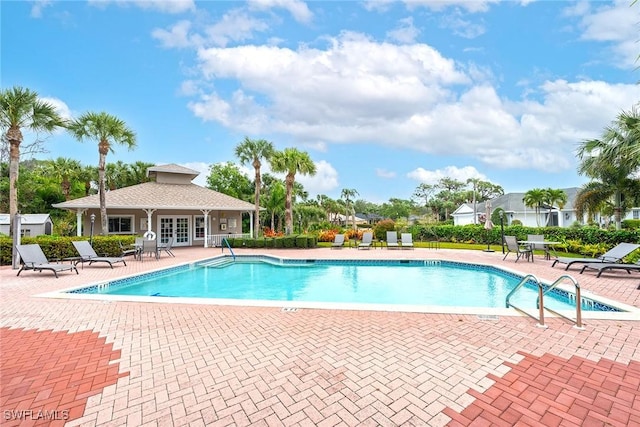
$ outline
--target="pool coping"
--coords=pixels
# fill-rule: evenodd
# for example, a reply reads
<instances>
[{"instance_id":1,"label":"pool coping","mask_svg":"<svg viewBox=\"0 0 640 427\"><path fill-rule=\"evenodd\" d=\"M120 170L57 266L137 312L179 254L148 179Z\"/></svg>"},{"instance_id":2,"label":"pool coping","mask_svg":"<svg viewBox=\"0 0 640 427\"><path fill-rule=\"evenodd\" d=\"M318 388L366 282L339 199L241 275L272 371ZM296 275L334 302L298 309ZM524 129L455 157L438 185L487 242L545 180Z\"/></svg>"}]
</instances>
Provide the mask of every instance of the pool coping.
<instances>
[{"instance_id":1,"label":"pool coping","mask_svg":"<svg viewBox=\"0 0 640 427\"><path fill-rule=\"evenodd\" d=\"M249 300L189 297L140 296L76 293L72 291L159 272L170 269L175 269L221 259L231 258L231 255L223 254L189 261L140 273L130 274L120 277L39 294L33 296L45 298L102 301L106 303L117 302L134 302L172 304L262 307L280 308L288 310L305 309L399 312L433 314L450 314L488 316L510 316L523 317L524 313L514 308L494 308L450 306L405 305L389 304L316 302L273 300ZM624 311L582 311L582 319L633 321L640 321L640 309L630 305L605 297L593 292L582 290L581 297L591 299ZM487 267L520 277L526 277L522 272L505 267L477 261L470 262L430 259L426 263L440 262ZM237 255L242 258L266 258L291 261L296 265L304 265L307 259L293 258L268 254L255 254L251 255ZM347 259L339 260L327 258L308 258L314 261L340 262L353 261L361 263L366 261L377 262L384 261L379 259ZM562 283L557 286L559 290L574 294L575 289ZM424 260L406 259L394 259L388 261L395 262L406 261L410 263L419 263ZM571 318L575 317L575 310L557 312L562 315ZM545 311L545 318L555 318L559 317L551 311ZM540 279L541 284L550 285L548 280ZM531 316L537 318L537 310Z\"/></svg>"}]
</instances>

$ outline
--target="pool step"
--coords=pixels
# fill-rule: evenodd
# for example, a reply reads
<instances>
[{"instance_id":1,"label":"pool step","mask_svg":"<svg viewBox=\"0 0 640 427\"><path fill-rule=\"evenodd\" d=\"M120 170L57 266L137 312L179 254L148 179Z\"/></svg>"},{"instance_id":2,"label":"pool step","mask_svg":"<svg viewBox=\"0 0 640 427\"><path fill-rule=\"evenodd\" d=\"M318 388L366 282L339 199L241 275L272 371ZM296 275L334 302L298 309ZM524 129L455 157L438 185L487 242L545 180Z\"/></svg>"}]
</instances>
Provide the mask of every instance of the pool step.
<instances>
[{"instance_id":1,"label":"pool step","mask_svg":"<svg viewBox=\"0 0 640 427\"><path fill-rule=\"evenodd\" d=\"M230 265L234 263L233 259L225 257L221 258L218 258L199 264L200 266L218 268L222 268Z\"/></svg>"}]
</instances>

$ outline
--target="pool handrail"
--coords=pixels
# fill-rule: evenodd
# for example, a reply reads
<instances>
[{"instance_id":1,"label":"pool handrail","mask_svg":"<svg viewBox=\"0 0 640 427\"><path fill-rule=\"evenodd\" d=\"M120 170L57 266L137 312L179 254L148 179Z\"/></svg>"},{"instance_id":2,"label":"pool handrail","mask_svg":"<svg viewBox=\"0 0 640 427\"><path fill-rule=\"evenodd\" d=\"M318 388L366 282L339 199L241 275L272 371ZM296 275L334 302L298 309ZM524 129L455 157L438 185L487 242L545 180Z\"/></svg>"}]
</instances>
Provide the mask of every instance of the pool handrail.
<instances>
[{"instance_id":1,"label":"pool handrail","mask_svg":"<svg viewBox=\"0 0 640 427\"><path fill-rule=\"evenodd\" d=\"M579 284L576 279L569 275L562 275L539 296L536 303L538 307L544 307L543 296L549 292L554 289L565 279L569 279L573 284L575 288L576 304L576 319L575 321L571 318L549 308L545 308L551 312L558 316L575 323L574 328L579 329L584 329L582 325L582 320L581 307L582 303L581 298L581 289Z\"/></svg>"},{"instance_id":2,"label":"pool handrail","mask_svg":"<svg viewBox=\"0 0 640 427\"><path fill-rule=\"evenodd\" d=\"M231 247L227 239L228 238L222 238L221 245L221 249L223 253L225 244L228 248L235 262L236 256Z\"/></svg>"},{"instance_id":3,"label":"pool handrail","mask_svg":"<svg viewBox=\"0 0 640 427\"><path fill-rule=\"evenodd\" d=\"M539 310L539 317L538 319L534 316L526 311L510 303L510 299L513 294L523 286L530 280L533 279L537 283L538 289L538 300L543 302L543 298L544 290L542 284L537 277L531 274L529 274L524 277L512 291L510 291L505 300L506 308L512 307L534 319L538 320L538 327L544 328L548 327L544 323L544 309L543 304L539 304L538 308Z\"/></svg>"}]
</instances>

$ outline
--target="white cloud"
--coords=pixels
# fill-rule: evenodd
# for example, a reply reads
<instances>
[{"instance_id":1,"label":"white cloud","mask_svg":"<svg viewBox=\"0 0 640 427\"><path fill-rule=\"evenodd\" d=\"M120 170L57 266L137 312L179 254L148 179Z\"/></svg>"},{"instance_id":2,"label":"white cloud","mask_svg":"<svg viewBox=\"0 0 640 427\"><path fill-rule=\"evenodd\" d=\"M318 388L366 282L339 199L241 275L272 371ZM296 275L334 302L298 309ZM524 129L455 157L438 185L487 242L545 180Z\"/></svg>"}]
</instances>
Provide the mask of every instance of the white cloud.
<instances>
[{"instance_id":1,"label":"white cloud","mask_svg":"<svg viewBox=\"0 0 640 427\"><path fill-rule=\"evenodd\" d=\"M345 32L338 37L329 39L325 49L302 47L295 50L273 46L244 46L198 50L199 68L204 80L229 79L237 82L238 88L230 97L216 92L204 93L188 104L195 115L206 121L214 121L237 132L256 134L281 134L290 137L293 145L324 146L337 143L375 144L433 154L471 156L495 168L526 168L555 172L575 168L574 149L582 139L598 136L622 108L628 108L640 99L640 87L633 84L611 84L600 81L581 81L549 80L538 87L527 86L524 99L515 101L499 97L491 70L470 64L457 64L427 45L418 43L403 45L374 42L362 34Z\"/></svg>"},{"instance_id":2,"label":"white cloud","mask_svg":"<svg viewBox=\"0 0 640 427\"><path fill-rule=\"evenodd\" d=\"M307 23L311 22L313 18L313 14L309 9L305 2L297 0L249 0L249 6L254 9L265 10L265 9L280 8L287 10L293 17L297 21L303 23Z\"/></svg>"},{"instance_id":3,"label":"white cloud","mask_svg":"<svg viewBox=\"0 0 640 427\"><path fill-rule=\"evenodd\" d=\"M202 37L190 34L191 22L183 20L176 23L168 30L162 29L155 29L151 32L152 37L160 41L163 47L168 48L185 48L202 45Z\"/></svg>"},{"instance_id":4,"label":"white cloud","mask_svg":"<svg viewBox=\"0 0 640 427\"><path fill-rule=\"evenodd\" d=\"M44 9L52 5L52 1L50 0L37 0L32 2L32 6L31 10L30 15L33 18L41 18Z\"/></svg>"},{"instance_id":5,"label":"white cloud","mask_svg":"<svg viewBox=\"0 0 640 427\"><path fill-rule=\"evenodd\" d=\"M564 11L566 15L581 17L581 27L583 31L581 36L583 40L604 42L610 44L614 58L608 57L601 60L614 64L618 61L621 66L628 68L635 67L638 54L638 24L640 20L640 6L632 5L626 0L615 0L613 4L607 3L593 10L592 6L601 4L580 3Z\"/></svg>"},{"instance_id":6,"label":"white cloud","mask_svg":"<svg viewBox=\"0 0 640 427\"><path fill-rule=\"evenodd\" d=\"M209 172L209 164L202 162L191 162L187 163L181 163L178 165L198 171L200 174L193 180L193 184L194 183L201 186L206 187L207 183L207 179ZM165 162L168 163L173 163L171 162Z\"/></svg>"},{"instance_id":7,"label":"white cloud","mask_svg":"<svg viewBox=\"0 0 640 427\"><path fill-rule=\"evenodd\" d=\"M413 21L413 17L407 17L399 21L399 25L396 29L388 31L386 35L388 39L396 41L402 43L413 43L417 38L420 34L420 30L414 26Z\"/></svg>"},{"instance_id":8,"label":"white cloud","mask_svg":"<svg viewBox=\"0 0 640 427\"><path fill-rule=\"evenodd\" d=\"M498 3L499 0L404 0L404 2L409 9L414 9L417 7L425 7L435 11L441 11L450 8L456 8L463 9L470 13L487 12L489 9L491 3Z\"/></svg>"},{"instance_id":9,"label":"white cloud","mask_svg":"<svg viewBox=\"0 0 640 427\"><path fill-rule=\"evenodd\" d=\"M69 120L73 119L73 114L71 110L65 102L57 98L47 97L39 97L39 101L45 102L53 106L58 114L65 120Z\"/></svg>"},{"instance_id":10,"label":"white cloud","mask_svg":"<svg viewBox=\"0 0 640 427\"><path fill-rule=\"evenodd\" d=\"M242 10L236 9L224 14L222 18L214 24L207 27L205 31L207 40L214 46L226 46L231 42L236 42L248 40L254 38L254 32L267 30L268 26L262 21L252 17Z\"/></svg>"},{"instance_id":11,"label":"white cloud","mask_svg":"<svg viewBox=\"0 0 640 427\"><path fill-rule=\"evenodd\" d=\"M112 3L121 7L134 6L146 10L155 10L163 13L176 14L185 12L194 11L196 8L195 4L193 0L89 0L88 2L90 5L103 8Z\"/></svg>"},{"instance_id":12,"label":"white cloud","mask_svg":"<svg viewBox=\"0 0 640 427\"><path fill-rule=\"evenodd\" d=\"M338 173L331 164L323 160L320 161L314 162L316 167L316 173L314 176L302 175L296 175L296 181L301 183L309 194L310 198L314 197L318 194L325 194L339 187Z\"/></svg>"},{"instance_id":13,"label":"white cloud","mask_svg":"<svg viewBox=\"0 0 640 427\"><path fill-rule=\"evenodd\" d=\"M464 19L460 13L456 13L445 16L441 19L441 26L452 30L454 34L464 38L471 39L475 38L485 33L485 28L483 24L475 23L467 19Z\"/></svg>"},{"instance_id":14,"label":"white cloud","mask_svg":"<svg viewBox=\"0 0 640 427\"><path fill-rule=\"evenodd\" d=\"M456 166L448 166L442 169L428 170L420 167L408 173L407 177L422 183L433 185L437 184L442 178L449 178L466 183L467 179L476 178L484 181L488 181L487 177L472 166L467 166L460 168Z\"/></svg>"},{"instance_id":15,"label":"white cloud","mask_svg":"<svg viewBox=\"0 0 640 427\"><path fill-rule=\"evenodd\" d=\"M395 178L396 176L396 172L390 171L384 169L379 168L375 170L377 176L383 178Z\"/></svg>"}]
</instances>

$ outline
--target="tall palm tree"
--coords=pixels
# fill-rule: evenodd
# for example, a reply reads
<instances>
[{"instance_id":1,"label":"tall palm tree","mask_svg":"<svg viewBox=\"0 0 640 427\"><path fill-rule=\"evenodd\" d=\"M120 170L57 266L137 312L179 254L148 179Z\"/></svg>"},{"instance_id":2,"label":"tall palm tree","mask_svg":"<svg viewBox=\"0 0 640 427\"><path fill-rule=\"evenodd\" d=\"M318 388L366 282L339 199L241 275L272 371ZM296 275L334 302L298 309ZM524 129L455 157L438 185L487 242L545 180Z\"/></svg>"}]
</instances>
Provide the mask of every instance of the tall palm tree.
<instances>
[{"instance_id":1,"label":"tall palm tree","mask_svg":"<svg viewBox=\"0 0 640 427\"><path fill-rule=\"evenodd\" d=\"M82 180L84 184L85 190L85 196L89 196L91 193L92 185L98 181L98 172L96 166L85 166L81 168L78 179Z\"/></svg>"},{"instance_id":2,"label":"tall palm tree","mask_svg":"<svg viewBox=\"0 0 640 427\"><path fill-rule=\"evenodd\" d=\"M345 223L349 216L349 214L352 214L352 226L353 230L356 230L357 226L356 227L355 211L352 207L352 202L359 193L354 189L344 188L341 192L341 196L345 201L346 209L347 213Z\"/></svg>"},{"instance_id":3,"label":"tall palm tree","mask_svg":"<svg viewBox=\"0 0 640 427\"><path fill-rule=\"evenodd\" d=\"M555 189L549 188L545 190L546 194L545 203L550 206L549 214L546 221L546 226L548 226L551 218L551 209L556 204L561 211L567 202L568 199L565 191L560 189Z\"/></svg>"},{"instance_id":4,"label":"tall palm tree","mask_svg":"<svg viewBox=\"0 0 640 427\"><path fill-rule=\"evenodd\" d=\"M613 199L615 225L617 230L621 228L621 221L624 208L623 203L624 194L636 185L633 175L640 170L640 116L636 107L629 112L622 112L612 124L604 130L601 139L583 140L578 150L578 156L581 161L578 172L593 179L600 180L602 186L608 188L610 194Z\"/></svg>"},{"instance_id":5,"label":"tall palm tree","mask_svg":"<svg viewBox=\"0 0 640 427\"><path fill-rule=\"evenodd\" d=\"M263 139L253 140L245 137L244 141L236 146L235 150L235 154L243 165L251 162L255 172L254 187L254 237L258 235L260 221L259 217L260 209L261 171L261 159L269 160L274 151L274 148L272 143Z\"/></svg>"},{"instance_id":6,"label":"tall palm tree","mask_svg":"<svg viewBox=\"0 0 640 427\"><path fill-rule=\"evenodd\" d=\"M61 189L66 201L70 200L71 188L71 182L79 179L82 167L79 161L69 158L60 157L55 160L50 160L45 163L43 168L46 174L60 181Z\"/></svg>"},{"instance_id":7,"label":"tall palm tree","mask_svg":"<svg viewBox=\"0 0 640 427\"><path fill-rule=\"evenodd\" d=\"M538 188L535 188L526 192L523 198L523 202L525 206L534 208L536 216L536 223L539 228L540 225L539 220L539 216L541 209L543 205L546 201L546 190Z\"/></svg>"},{"instance_id":8,"label":"tall palm tree","mask_svg":"<svg viewBox=\"0 0 640 427\"><path fill-rule=\"evenodd\" d=\"M302 152L295 148L286 148L282 151L274 152L271 157L271 170L277 173L286 173L285 180L286 195L285 208L285 234L291 234L293 230L292 196L296 173L313 176L316 172L316 167L307 152Z\"/></svg>"},{"instance_id":9,"label":"tall palm tree","mask_svg":"<svg viewBox=\"0 0 640 427\"><path fill-rule=\"evenodd\" d=\"M114 143L126 146L130 150L136 147L136 135L126 124L123 120L104 112L97 113L91 112L86 112L68 126L69 132L77 139L82 142L87 139L98 140L99 161L98 166L98 178L100 206L102 233L108 233L108 220L106 206L105 173L106 157L109 152L113 152L112 144Z\"/></svg>"},{"instance_id":10,"label":"tall palm tree","mask_svg":"<svg viewBox=\"0 0 640 427\"><path fill-rule=\"evenodd\" d=\"M10 224L18 210L17 183L19 174L20 146L23 141L22 128L32 132L45 132L50 133L59 128L66 126L66 122L57 112L54 106L49 103L39 100L36 92L17 86L0 91L0 128L5 131L4 135L9 144L9 206Z\"/></svg>"}]
</instances>

